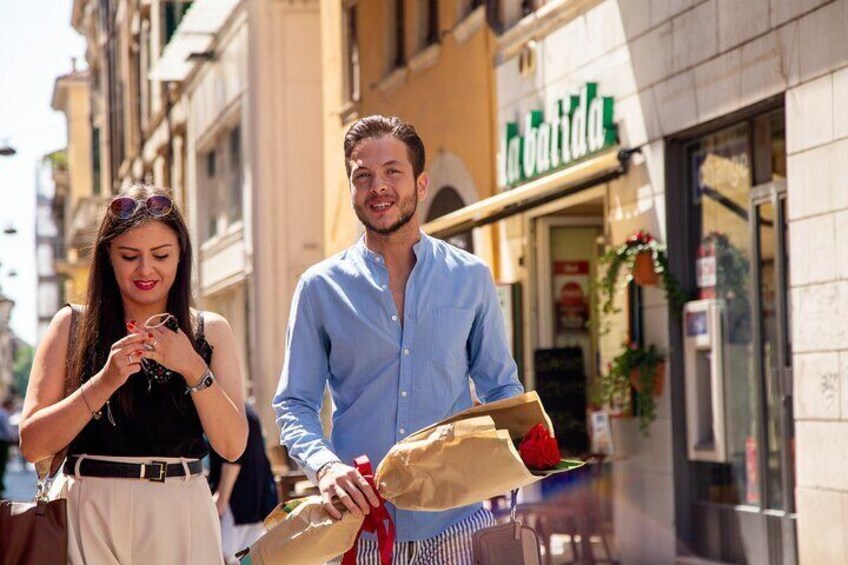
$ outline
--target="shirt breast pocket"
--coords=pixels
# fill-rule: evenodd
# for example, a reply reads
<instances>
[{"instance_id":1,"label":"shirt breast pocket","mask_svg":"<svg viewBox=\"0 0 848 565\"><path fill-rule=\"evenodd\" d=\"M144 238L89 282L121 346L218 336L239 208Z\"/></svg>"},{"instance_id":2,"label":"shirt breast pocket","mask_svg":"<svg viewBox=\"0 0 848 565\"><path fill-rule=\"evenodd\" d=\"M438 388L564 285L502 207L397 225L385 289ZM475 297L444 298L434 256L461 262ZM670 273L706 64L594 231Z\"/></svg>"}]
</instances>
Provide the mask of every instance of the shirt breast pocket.
<instances>
[{"instance_id":1,"label":"shirt breast pocket","mask_svg":"<svg viewBox=\"0 0 848 565\"><path fill-rule=\"evenodd\" d=\"M451 367L467 366L468 361L467 350L467 343L474 318L474 310L465 308L437 308L434 312L432 331L431 350L431 362Z\"/></svg>"}]
</instances>

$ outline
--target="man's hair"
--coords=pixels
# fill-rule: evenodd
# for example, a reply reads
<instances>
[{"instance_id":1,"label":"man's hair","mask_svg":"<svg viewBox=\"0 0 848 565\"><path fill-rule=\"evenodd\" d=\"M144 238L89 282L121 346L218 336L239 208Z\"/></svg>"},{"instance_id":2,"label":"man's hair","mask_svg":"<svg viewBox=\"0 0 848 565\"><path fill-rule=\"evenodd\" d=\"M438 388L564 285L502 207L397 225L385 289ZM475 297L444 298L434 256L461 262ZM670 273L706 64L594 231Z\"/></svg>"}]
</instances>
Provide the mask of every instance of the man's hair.
<instances>
[{"instance_id":1,"label":"man's hair","mask_svg":"<svg viewBox=\"0 0 848 565\"><path fill-rule=\"evenodd\" d=\"M353 152L362 141L385 136L391 136L404 143L407 147L414 174L416 179L424 171L425 163L425 150L423 142L417 133L413 125L396 116L371 115L362 118L353 123L345 135L344 142L345 168L349 178L351 171L350 161Z\"/></svg>"}]
</instances>

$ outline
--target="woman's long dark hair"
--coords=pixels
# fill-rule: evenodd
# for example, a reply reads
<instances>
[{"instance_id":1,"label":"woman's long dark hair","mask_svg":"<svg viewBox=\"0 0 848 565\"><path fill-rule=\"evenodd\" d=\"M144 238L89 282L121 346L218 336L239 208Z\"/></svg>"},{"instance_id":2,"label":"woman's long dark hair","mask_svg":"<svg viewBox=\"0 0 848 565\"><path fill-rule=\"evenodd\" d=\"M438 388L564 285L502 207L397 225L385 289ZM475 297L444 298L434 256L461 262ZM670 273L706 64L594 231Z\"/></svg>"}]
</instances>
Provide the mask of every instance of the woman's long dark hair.
<instances>
[{"instance_id":1,"label":"woman's long dark hair","mask_svg":"<svg viewBox=\"0 0 848 565\"><path fill-rule=\"evenodd\" d=\"M123 234L148 222L157 221L171 229L177 236L179 247L179 261L174 282L169 292L166 310L177 318L180 327L187 335L196 349L194 325L191 314L192 303L191 288L192 249L187 227L175 203L172 209L166 216L154 217L143 206L128 219L120 219L107 210L98 230L91 255L86 307L78 325L75 348L71 355L68 378L73 375L79 378L78 382L82 383L102 369L108 357L112 344L127 335L123 302L108 252L112 241ZM155 195L172 196L163 188L140 184L135 184L120 194L141 201ZM123 386L117 391L117 401L127 413L130 408L129 387Z\"/></svg>"}]
</instances>

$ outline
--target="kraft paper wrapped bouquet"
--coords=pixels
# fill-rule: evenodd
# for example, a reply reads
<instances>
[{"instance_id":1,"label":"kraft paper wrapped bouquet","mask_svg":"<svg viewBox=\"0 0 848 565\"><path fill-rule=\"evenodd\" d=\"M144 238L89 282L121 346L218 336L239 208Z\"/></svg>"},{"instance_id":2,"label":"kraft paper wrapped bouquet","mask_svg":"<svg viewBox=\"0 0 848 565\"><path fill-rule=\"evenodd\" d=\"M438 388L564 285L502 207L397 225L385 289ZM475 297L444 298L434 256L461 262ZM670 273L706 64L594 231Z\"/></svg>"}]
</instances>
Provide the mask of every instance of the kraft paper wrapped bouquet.
<instances>
[{"instance_id":1,"label":"kraft paper wrapped bouquet","mask_svg":"<svg viewBox=\"0 0 848 565\"><path fill-rule=\"evenodd\" d=\"M392 448L371 477L370 466L358 458L356 463L363 475L372 482L380 496L401 510L440 511L480 502L532 483L552 473L568 471L584 464L579 461L560 460L545 470L529 469L513 443L527 436L533 441L552 437L551 421L534 391L516 397L474 407L412 434ZM354 546L361 531L376 531L382 548L388 547L388 563L394 532L388 513L377 511L363 519L344 512L341 520L333 520L322 506L320 497L314 496L280 505L265 521L267 533L251 546L242 562L260 565L315 565L345 553ZM538 454L543 445L522 444L522 450ZM344 563L356 563L350 552Z\"/></svg>"}]
</instances>

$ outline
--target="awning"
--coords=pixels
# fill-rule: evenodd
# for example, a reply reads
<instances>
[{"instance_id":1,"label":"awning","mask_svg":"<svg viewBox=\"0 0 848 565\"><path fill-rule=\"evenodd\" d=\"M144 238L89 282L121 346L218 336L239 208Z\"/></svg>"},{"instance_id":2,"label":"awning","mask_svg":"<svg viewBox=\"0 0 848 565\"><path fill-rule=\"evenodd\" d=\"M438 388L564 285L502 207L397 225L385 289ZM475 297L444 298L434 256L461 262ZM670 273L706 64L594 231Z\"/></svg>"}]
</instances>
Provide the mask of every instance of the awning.
<instances>
[{"instance_id":1,"label":"awning","mask_svg":"<svg viewBox=\"0 0 848 565\"><path fill-rule=\"evenodd\" d=\"M551 174L482 200L428 222L422 226L423 230L430 235L442 238L447 238L470 229L492 223L574 193L612 180L625 173L630 157L635 150L615 148Z\"/></svg>"},{"instance_id":2,"label":"awning","mask_svg":"<svg viewBox=\"0 0 848 565\"><path fill-rule=\"evenodd\" d=\"M162 82L169 81L179 82L184 80L194 68L194 63L188 59L190 55L206 53L212 45L216 35L221 29L241 0L195 0L184 16L160 57L155 63L148 76L149 80Z\"/></svg>"}]
</instances>

